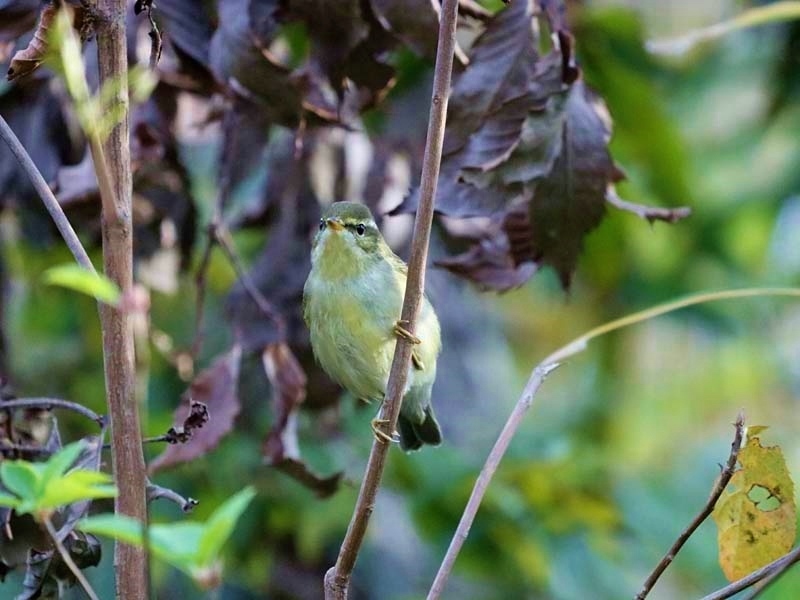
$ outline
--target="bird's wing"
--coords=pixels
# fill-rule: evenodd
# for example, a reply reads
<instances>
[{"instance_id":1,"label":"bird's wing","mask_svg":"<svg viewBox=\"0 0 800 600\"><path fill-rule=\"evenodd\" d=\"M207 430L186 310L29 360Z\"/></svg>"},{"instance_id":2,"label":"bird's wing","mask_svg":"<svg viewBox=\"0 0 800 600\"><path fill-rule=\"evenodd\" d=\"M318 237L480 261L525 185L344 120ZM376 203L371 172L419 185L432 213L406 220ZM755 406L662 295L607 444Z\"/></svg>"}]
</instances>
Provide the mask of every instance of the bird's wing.
<instances>
[{"instance_id":1,"label":"bird's wing","mask_svg":"<svg viewBox=\"0 0 800 600\"><path fill-rule=\"evenodd\" d=\"M392 267L401 273L405 277L407 277L408 268L405 262L393 252L390 250L386 256Z\"/></svg>"}]
</instances>

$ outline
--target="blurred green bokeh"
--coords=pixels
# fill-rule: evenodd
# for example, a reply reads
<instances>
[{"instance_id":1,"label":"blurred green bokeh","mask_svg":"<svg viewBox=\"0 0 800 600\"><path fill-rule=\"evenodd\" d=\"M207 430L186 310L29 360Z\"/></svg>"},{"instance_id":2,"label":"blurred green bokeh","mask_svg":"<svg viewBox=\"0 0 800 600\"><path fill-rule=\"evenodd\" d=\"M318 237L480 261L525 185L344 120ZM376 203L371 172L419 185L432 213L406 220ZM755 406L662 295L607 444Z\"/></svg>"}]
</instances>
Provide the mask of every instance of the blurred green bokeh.
<instances>
[{"instance_id":1,"label":"blurred green bokeh","mask_svg":"<svg viewBox=\"0 0 800 600\"><path fill-rule=\"evenodd\" d=\"M800 286L800 56L787 54L791 38L800 38L800 24L783 24L735 32L677 59L652 56L644 48L645 39L675 36L736 14L744 2L643 2L586 2L574 11L578 58L588 81L606 101L614 121L613 154L629 177L619 188L621 197L644 204L693 207L693 216L675 225L649 224L615 210L589 238L571 292L563 294L553 273L541 272L521 289L502 296L480 295L439 270L430 273L432 287L447 286L475 322L475 340L448 340L448 322L443 318L445 348L434 394L447 440L443 447L407 456L393 450L366 544L355 571L352 597L396 600L422 597L430 585L482 463L535 362L593 325L692 292L750 286ZM656 562L705 501L728 451L736 415L743 408L749 423L770 425L766 441L780 444L796 477L800 466L800 302L767 298L724 302L688 309L603 338L555 372L543 387L491 485L444 598L551 598L557 600L632 598ZM299 428L304 457L320 473L344 470L347 483L335 497L324 500L261 462L261 442L271 423L270 389L257 360L244 364L241 387L244 406L234 433L206 458L157 476L157 482L200 500L201 518L249 482L259 491L229 546L226 583L219 598L320 598L322 573L332 564L348 523L371 440L368 424L375 407L361 410L347 397L341 405L342 435L316 414L304 414ZM70 259L63 249L30 248L4 235L11 284L6 311L12 371L18 394L63 396L103 411L102 346L94 301L71 292L44 286L38 274ZM699 597L726 584L717 563L716 528L709 521L693 537L649 597L656 599ZM153 292L151 324L183 349L192 343L194 290L191 275L185 275L173 295ZM185 385L162 354L151 348L145 434L165 431ZM230 342L221 302L236 275L219 254L214 254L210 273L204 366ZM205 147L186 147L197 195L211 202L214 152ZM153 570L159 598L198 597L185 577L154 563ZM796 568L762 595L767 600L796 599L800 573ZM111 597L109 546L102 566L88 573L105 597ZM153 506L155 521L181 519L177 507ZM65 438L82 435L86 424L64 415ZM460 395L435 394L458 385L472 389L472 400L462 405ZM246 255L262 241L247 233L235 238ZM449 384L466 369L471 379Z\"/></svg>"}]
</instances>

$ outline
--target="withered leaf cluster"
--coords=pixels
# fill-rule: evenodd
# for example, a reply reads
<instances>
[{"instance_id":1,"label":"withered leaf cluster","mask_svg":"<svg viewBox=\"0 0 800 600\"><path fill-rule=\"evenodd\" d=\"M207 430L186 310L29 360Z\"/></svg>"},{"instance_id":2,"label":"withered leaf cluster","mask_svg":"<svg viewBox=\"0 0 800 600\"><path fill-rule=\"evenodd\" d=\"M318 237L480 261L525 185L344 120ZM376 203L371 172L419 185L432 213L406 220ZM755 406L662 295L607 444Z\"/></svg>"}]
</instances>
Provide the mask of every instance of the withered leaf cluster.
<instances>
[{"instance_id":1,"label":"withered leaf cluster","mask_svg":"<svg viewBox=\"0 0 800 600\"><path fill-rule=\"evenodd\" d=\"M184 444L170 445L151 465L152 471L203 456L233 429L242 406L262 399L244 397L238 384L243 358L257 356L272 390L273 426L265 435L264 459L324 496L336 490L340 475L317 476L300 456L296 416L301 406L320 410L337 401L339 390L314 364L300 310L303 283L309 269L309 237L319 217L320 203L332 199L362 199L378 212L413 212L428 108L430 62L435 52L440 5L434 0L161 0L157 3L137 2L128 15L130 58L148 65L147 51L139 41L153 17L163 36L163 54L157 67L158 85L149 100L132 108L131 123L136 259L140 268L167 251L179 255L172 278L188 268L191 256L206 253L196 278L202 312L209 253L223 251L241 275L226 301L226 317L236 342L193 379L176 414L176 427L185 421L193 402L207 406L208 418ZM685 212L648 209L618 200L613 185L623 177L608 151L612 123L602 100L584 84L562 1L515 0L494 15L472 0L460 1L460 26L472 42L458 49L436 207L446 244L464 251L437 264L488 289L501 291L522 285L544 264L553 267L566 287L575 269L585 236L601 222L609 202L650 219L677 220ZM0 112L20 136L47 180L52 183L72 222L99 244L97 187L91 164L62 86L50 72L40 66L0 90ZM0 203L15 207L28 234L40 244L56 237L28 182L7 153L0 153ZM208 141L219 138L215 203L206 236L196 237L199 201L191 186L186 148ZM31 0L0 0L0 61L26 50L47 5ZM229 233L246 228L267 232L264 248L248 267L238 258ZM94 78L94 55L91 40L84 47L88 73ZM542 53L540 26L552 33L548 52ZM199 319L194 359L203 340L203 319ZM359 171L352 156L368 155Z\"/></svg>"}]
</instances>

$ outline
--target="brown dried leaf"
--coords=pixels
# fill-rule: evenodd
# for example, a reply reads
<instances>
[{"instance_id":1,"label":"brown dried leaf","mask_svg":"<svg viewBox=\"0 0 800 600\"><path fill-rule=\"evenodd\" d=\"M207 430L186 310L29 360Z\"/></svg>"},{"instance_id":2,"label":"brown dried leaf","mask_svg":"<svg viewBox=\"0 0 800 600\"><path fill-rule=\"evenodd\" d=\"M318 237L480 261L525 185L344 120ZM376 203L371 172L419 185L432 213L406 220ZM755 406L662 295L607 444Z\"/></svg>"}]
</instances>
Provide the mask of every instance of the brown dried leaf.
<instances>
[{"instance_id":1,"label":"brown dried leaf","mask_svg":"<svg viewBox=\"0 0 800 600\"><path fill-rule=\"evenodd\" d=\"M495 111L504 104L528 93L538 57L536 46L537 40L533 30L533 8L530 0L519 0L496 14L476 41L470 53L470 65L453 83L448 112L446 137L444 143L444 155L451 154L459 150L467 141L470 135L480 127L486 115Z\"/></svg>"},{"instance_id":2,"label":"brown dried leaf","mask_svg":"<svg viewBox=\"0 0 800 600\"><path fill-rule=\"evenodd\" d=\"M561 148L550 172L530 186L533 195L529 207L530 211L532 252L529 258L553 266L558 273L564 287L568 287L586 234L599 224L604 215L606 193L618 173L606 145L610 136L610 124L601 116L605 109L600 99L579 82L571 88L566 104L563 125L556 134L560 138Z\"/></svg>"},{"instance_id":3,"label":"brown dried leaf","mask_svg":"<svg viewBox=\"0 0 800 600\"><path fill-rule=\"evenodd\" d=\"M274 424L264 443L264 457L266 462L284 472L315 492L321 497L329 496L337 490L341 473L328 477L321 477L313 473L301 458L296 427L297 415L300 405L305 401L307 376L286 343L275 343L267 346L262 353L262 361L265 371L273 389L273 411L275 415Z\"/></svg>"},{"instance_id":4,"label":"brown dried leaf","mask_svg":"<svg viewBox=\"0 0 800 600\"><path fill-rule=\"evenodd\" d=\"M58 11L57 4L48 4L43 7L40 19L33 36L27 47L17 52L12 59L7 74L7 79L11 81L27 75L36 70L45 59L49 46L49 30Z\"/></svg>"},{"instance_id":5,"label":"brown dried leaf","mask_svg":"<svg viewBox=\"0 0 800 600\"><path fill-rule=\"evenodd\" d=\"M423 57L430 58L435 57L438 35L439 14L438 3L434 0L370 0L371 7L377 19L386 30L392 33L412 50Z\"/></svg>"},{"instance_id":6,"label":"brown dried leaf","mask_svg":"<svg viewBox=\"0 0 800 600\"><path fill-rule=\"evenodd\" d=\"M441 4L436 0L370 0L371 7L377 20L386 31L390 32L414 52L423 57L433 59L436 53L441 9ZM455 58L462 64L468 64L468 59L456 41L455 50ZM458 11L462 12L461 2Z\"/></svg>"},{"instance_id":7,"label":"brown dried leaf","mask_svg":"<svg viewBox=\"0 0 800 600\"><path fill-rule=\"evenodd\" d=\"M302 404L305 398L307 380L302 368L289 347L283 341L266 346L262 353L262 361L265 372L273 388L275 397L276 429L283 429L291 413Z\"/></svg>"},{"instance_id":8,"label":"brown dried leaf","mask_svg":"<svg viewBox=\"0 0 800 600\"><path fill-rule=\"evenodd\" d=\"M531 261L516 265L510 253L507 238L500 236L492 238L488 237L481 240L464 253L456 256L438 260L435 265L444 268L477 284L481 289L503 292L519 287L527 281L537 270L537 265Z\"/></svg>"},{"instance_id":9,"label":"brown dried leaf","mask_svg":"<svg viewBox=\"0 0 800 600\"><path fill-rule=\"evenodd\" d=\"M219 27L214 33L210 43L209 60L212 71L219 82L237 94L261 105L263 119L295 128L298 124L302 110L300 93L291 80L291 71L285 66L277 63L258 46L252 34L248 8L250 0L227 0L219 4Z\"/></svg>"},{"instance_id":10,"label":"brown dried leaf","mask_svg":"<svg viewBox=\"0 0 800 600\"><path fill-rule=\"evenodd\" d=\"M350 53L369 36L370 26L366 19L370 16L362 13L361 0L338 0L334 1L308 0L293 0L282 4L279 20L286 22L291 21L302 21L306 26L311 47L308 65L312 72L323 75L337 94L341 95L343 88L345 75L344 66Z\"/></svg>"},{"instance_id":11,"label":"brown dried leaf","mask_svg":"<svg viewBox=\"0 0 800 600\"><path fill-rule=\"evenodd\" d=\"M523 204L508 211L501 220L495 220L477 236L477 240L466 252L450 258L438 260L435 264L476 283L481 289L503 292L519 287L538 271L538 265L531 261L515 262L514 256L530 247L529 236L529 223L527 207Z\"/></svg>"},{"instance_id":12,"label":"brown dried leaf","mask_svg":"<svg viewBox=\"0 0 800 600\"><path fill-rule=\"evenodd\" d=\"M208 424L201 429L196 430L189 441L183 444L170 445L149 464L149 473L200 457L217 446L221 439L231 431L236 417L241 409L237 392L237 388L241 354L241 346L235 344L229 352L218 357L211 366L198 374L182 397L182 402L175 413L175 423L185 424L192 413L192 401L199 402L208 407ZM200 412L195 409L195 416L190 421L194 424Z\"/></svg>"},{"instance_id":13,"label":"brown dried leaf","mask_svg":"<svg viewBox=\"0 0 800 600\"><path fill-rule=\"evenodd\" d=\"M334 494L339 489L343 475L342 471L326 477L319 475L310 470L304 462L293 458L284 458L279 461L272 464L274 468L288 475L306 487L314 491L319 498L326 498Z\"/></svg>"},{"instance_id":14,"label":"brown dried leaf","mask_svg":"<svg viewBox=\"0 0 800 600\"><path fill-rule=\"evenodd\" d=\"M557 39L562 61L562 79L564 83L570 84L577 80L580 74L580 70L575 63L573 54L574 46L574 39L568 28L566 20L566 6L563 0L537 0L551 31Z\"/></svg>"},{"instance_id":15,"label":"brown dried leaf","mask_svg":"<svg viewBox=\"0 0 800 600\"><path fill-rule=\"evenodd\" d=\"M187 443L193 436L194 430L202 428L209 420L209 412L206 404L192 399L190 402L189 413L186 417L181 425L174 426L169 429L165 435L165 441L170 444L180 444Z\"/></svg>"},{"instance_id":16,"label":"brown dried leaf","mask_svg":"<svg viewBox=\"0 0 800 600\"><path fill-rule=\"evenodd\" d=\"M537 270L535 265L550 264L567 288L586 235L602 220L607 200L613 198L613 184L624 176L611 159L608 147L611 131L610 119L602 100L586 87L574 62L572 34L567 29L563 1L540 0L538 13L555 35L555 49L541 59L538 55L538 35L534 29L534 0L521 0L494 15L472 49L469 66L454 80L435 210L451 218L488 217L504 224L483 235L478 243L462 255L438 263L486 287L503 290L518 285ZM635 211L647 219L677 220L689 214L684 208L667 211ZM419 194L413 193L393 213L415 211ZM523 223L518 217L526 205L528 214ZM519 271L516 265L528 265Z\"/></svg>"}]
</instances>

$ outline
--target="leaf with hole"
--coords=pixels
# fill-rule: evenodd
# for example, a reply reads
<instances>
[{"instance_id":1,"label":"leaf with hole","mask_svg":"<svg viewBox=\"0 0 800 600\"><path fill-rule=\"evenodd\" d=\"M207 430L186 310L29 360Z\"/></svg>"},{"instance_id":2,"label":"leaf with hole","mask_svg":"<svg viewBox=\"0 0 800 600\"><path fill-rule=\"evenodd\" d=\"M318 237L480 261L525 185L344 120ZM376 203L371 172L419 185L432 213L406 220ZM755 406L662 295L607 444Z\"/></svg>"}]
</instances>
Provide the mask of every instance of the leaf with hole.
<instances>
[{"instance_id":1,"label":"leaf with hole","mask_svg":"<svg viewBox=\"0 0 800 600\"><path fill-rule=\"evenodd\" d=\"M727 488L714 508L713 516L718 528L719 560L726 577L731 581L739 579L785 554L792 548L796 535L796 514L793 482L790 476L780 446L763 447L754 432L762 432L763 427L749 427L750 437L737 458L741 467L735 472Z\"/></svg>"}]
</instances>

